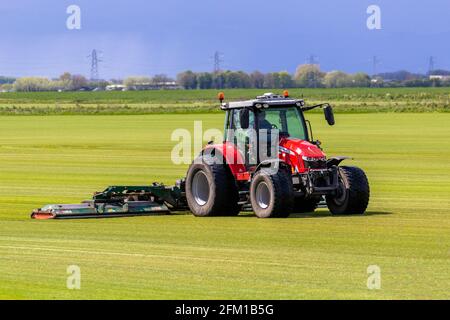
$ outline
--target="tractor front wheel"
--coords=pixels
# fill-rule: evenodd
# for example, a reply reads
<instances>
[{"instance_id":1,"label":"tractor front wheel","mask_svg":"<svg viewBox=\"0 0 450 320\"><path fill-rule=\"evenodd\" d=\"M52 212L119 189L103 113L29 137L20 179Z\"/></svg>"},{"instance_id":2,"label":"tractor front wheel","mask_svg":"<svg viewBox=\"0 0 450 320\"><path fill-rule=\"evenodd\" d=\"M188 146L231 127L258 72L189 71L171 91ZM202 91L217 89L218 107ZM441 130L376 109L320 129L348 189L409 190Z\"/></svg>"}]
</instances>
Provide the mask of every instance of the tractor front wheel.
<instances>
[{"instance_id":1,"label":"tractor front wheel","mask_svg":"<svg viewBox=\"0 0 450 320\"><path fill-rule=\"evenodd\" d=\"M253 210L258 218L287 218L292 211L293 201L293 194L292 179L288 171L281 168L274 174L269 174L262 171L258 172L253 178L250 188L250 198Z\"/></svg>"},{"instance_id":2,"label":"tractor front wheel","mask_svg":"<svg viewBox=\"0 0 450 320\"><path fill-rule=\"evenodd\" d=\"M351 215L364 214L368 206L370 194L370 190L368 180L363 170L357 167L339 167L339 186L335 195L330 195L326 197L327 206L332 214L337 215L344 215L346 214Z\"/></svg>"}]
</instances>

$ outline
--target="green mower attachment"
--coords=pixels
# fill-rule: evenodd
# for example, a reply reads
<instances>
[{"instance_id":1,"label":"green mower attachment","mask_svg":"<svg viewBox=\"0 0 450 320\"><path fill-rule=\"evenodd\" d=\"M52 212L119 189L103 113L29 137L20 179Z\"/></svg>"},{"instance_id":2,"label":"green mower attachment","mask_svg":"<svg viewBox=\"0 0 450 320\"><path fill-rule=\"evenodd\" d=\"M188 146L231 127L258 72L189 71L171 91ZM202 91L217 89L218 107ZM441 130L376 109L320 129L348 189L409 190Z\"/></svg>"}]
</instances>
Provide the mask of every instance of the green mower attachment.
<instances>
[{"instance_id":1,"label":"green mower attachment","mask_svg":"<svg viewBox=\"0 0 450 320\"><path fill-rule=\"evenodd\" d=\"M136 216L161 215L170 213L170 211L183 210L187 208L184 190L184 180L179 180L176 186L171 187L167 187L162 184L155 183L150 186L114 186L107 188L104 192L95 193L92 200L86 201L80 204L65 204L47 205L32 212L31 218L43 220L46 219L65 219L98 218Z\"/></svg>"}]
</instances>

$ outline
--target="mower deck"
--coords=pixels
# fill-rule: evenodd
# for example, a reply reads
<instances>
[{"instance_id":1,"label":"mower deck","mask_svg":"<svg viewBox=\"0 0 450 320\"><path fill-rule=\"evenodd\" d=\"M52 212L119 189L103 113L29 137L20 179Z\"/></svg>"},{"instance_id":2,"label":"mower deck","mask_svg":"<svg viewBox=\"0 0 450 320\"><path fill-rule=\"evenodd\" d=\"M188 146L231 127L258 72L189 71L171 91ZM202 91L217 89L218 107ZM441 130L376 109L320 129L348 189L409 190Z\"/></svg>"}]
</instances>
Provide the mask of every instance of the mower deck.
<instances>
[{"instance_id":1,"label":"mower deck","mask_svg":"<svg viewBox=\"0 0 450 320\"><path fill-rule=\"evenodd\" d=\"M92 201L88 203L63 205L48 205L40 209L33 211L31 217L38 220L57 219L71 219L104 218L117 217L136 216L163 215L171 212L165 204L158 204L146 201L130 202L123 204L125 205L115 204L98 205Z\"/></svg>"},{"instance_id":2,"label":"mower deck","mask_svg":"<svg viewBox=\"0 0 450 320\"><path fill-rule=\"evenodd\" d=\"M32 212L31 218L39 220L56 219L78 219L119 217L138 216L161 215L169 214L171 210L178 210L185 209L184 198L183 181L179 181L177 186L171 187L165 187L164 185L155 183L151 186L113 186L100 193L95 193L92 200L84 202L80 204L54 204L45 206Z\"/></svg>"}]
</instances>

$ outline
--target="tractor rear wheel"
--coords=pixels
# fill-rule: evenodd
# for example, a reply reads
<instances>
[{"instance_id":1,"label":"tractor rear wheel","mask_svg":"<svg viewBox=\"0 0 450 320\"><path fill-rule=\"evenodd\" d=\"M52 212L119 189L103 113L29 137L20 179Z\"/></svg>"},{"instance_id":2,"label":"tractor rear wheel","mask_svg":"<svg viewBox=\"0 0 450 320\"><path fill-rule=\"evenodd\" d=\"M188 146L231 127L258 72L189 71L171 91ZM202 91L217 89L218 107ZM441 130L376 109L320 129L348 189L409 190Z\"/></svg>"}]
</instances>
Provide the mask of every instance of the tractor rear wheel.
<instances>
[{"instance_id":1,"label":"tractor rear wheel","mask_svg":"<svg viewBox=\"0 0 450 320\"><path fill-rule=\"evenodd\" d=\"M239 214L240 208L238 204L239 196L238 190L234 178L226 164L216 164L206 157L200 157L189 168L186 179L186 196L189 208L194 215L199 217L214 216L235 216Z\"/></svg>"},{"instance_id":2,"label":"tractor rear wheel","mask_svg":"<svg viewBox=\"0 0 450 320\"><path fill-rule=\"evenodd\" d=\"M293 195L292 178L287 170L280 168L277 173L269 175L269 174L263 171L259 171L253 178L250 188L250 198L253 210L258 218L285 218L289 216L292 210L294 196Z\"/></svg>"},{"instance_id":3,"label":"tractor rear wheel","mask_svg":"<svg viewBox=\"0 0 450 320\"><path fill-rule=\"evenodd\" d=\"M370 194L370 189L368 180L363 170L357 167L344 167L339 167L339 187L335 195L330 195L326 197L327 205L331 213L335 215L342 215L346 214L351 215L363 214L366 210L368 206Z\"/></svg>"}]
</instances>

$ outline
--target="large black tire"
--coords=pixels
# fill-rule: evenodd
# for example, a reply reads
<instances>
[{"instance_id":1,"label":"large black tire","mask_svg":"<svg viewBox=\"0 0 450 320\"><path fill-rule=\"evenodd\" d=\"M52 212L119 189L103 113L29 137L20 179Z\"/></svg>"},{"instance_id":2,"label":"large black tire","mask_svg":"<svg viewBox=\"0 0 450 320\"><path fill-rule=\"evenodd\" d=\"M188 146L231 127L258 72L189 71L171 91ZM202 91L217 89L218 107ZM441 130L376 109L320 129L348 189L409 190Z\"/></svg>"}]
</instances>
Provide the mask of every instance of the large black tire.
<instances>
[{"instance_id":1,"label":"large black tire","mask_svg":"<svg viewBox=\"0 0 450 320\"><path fill-rule=\"evenodd\" d=\"M191 211L194 215L199 217L214 216L235 216L239 214L240 210L240 206L238 205L239 195L235 180L226 164L214 164L206 157L201 157L195 161L189 168L186 179L186 196L188 205Z\"/></svg>"},{"instance_id":2,"label":"large black tire","mask_svg":"<svg viewBox=\"0 0 450 320\"><path fill-rule=\"evenodd\" d=\"M280 168L276 173L270 175L263 171L259 171L253 178L250 188L250 198L253 210L258 218L285 218L289 216L292 211L294 195L291 175L287 170Z\"/></svg>"},{"instance_id":3,"label":"large black tire","mask_svg":"<svg viewBox=\"0 0 450 320\"><path fill-rule=\"evenodd\" d=\"M293 213L305 213L314 212L317 208L320 201L320 198L311 198L307 199L303 198L295 198L294 200Z\"/></svg>"},{"instance_id":4,"label":"large black tire","mask_svg":"<svg viewBox=\"0 0 450 320\"><path fill-rule=\"evenodd\" d=\"M363 170L357 167L344 167L339 167L339 189L336 195L326 197L327 206L332 214L337 215L345 215L343 214L351 215L364 214L368 206L370 195L370 189L368 180Z\"/></svg>"}]
</instances>

